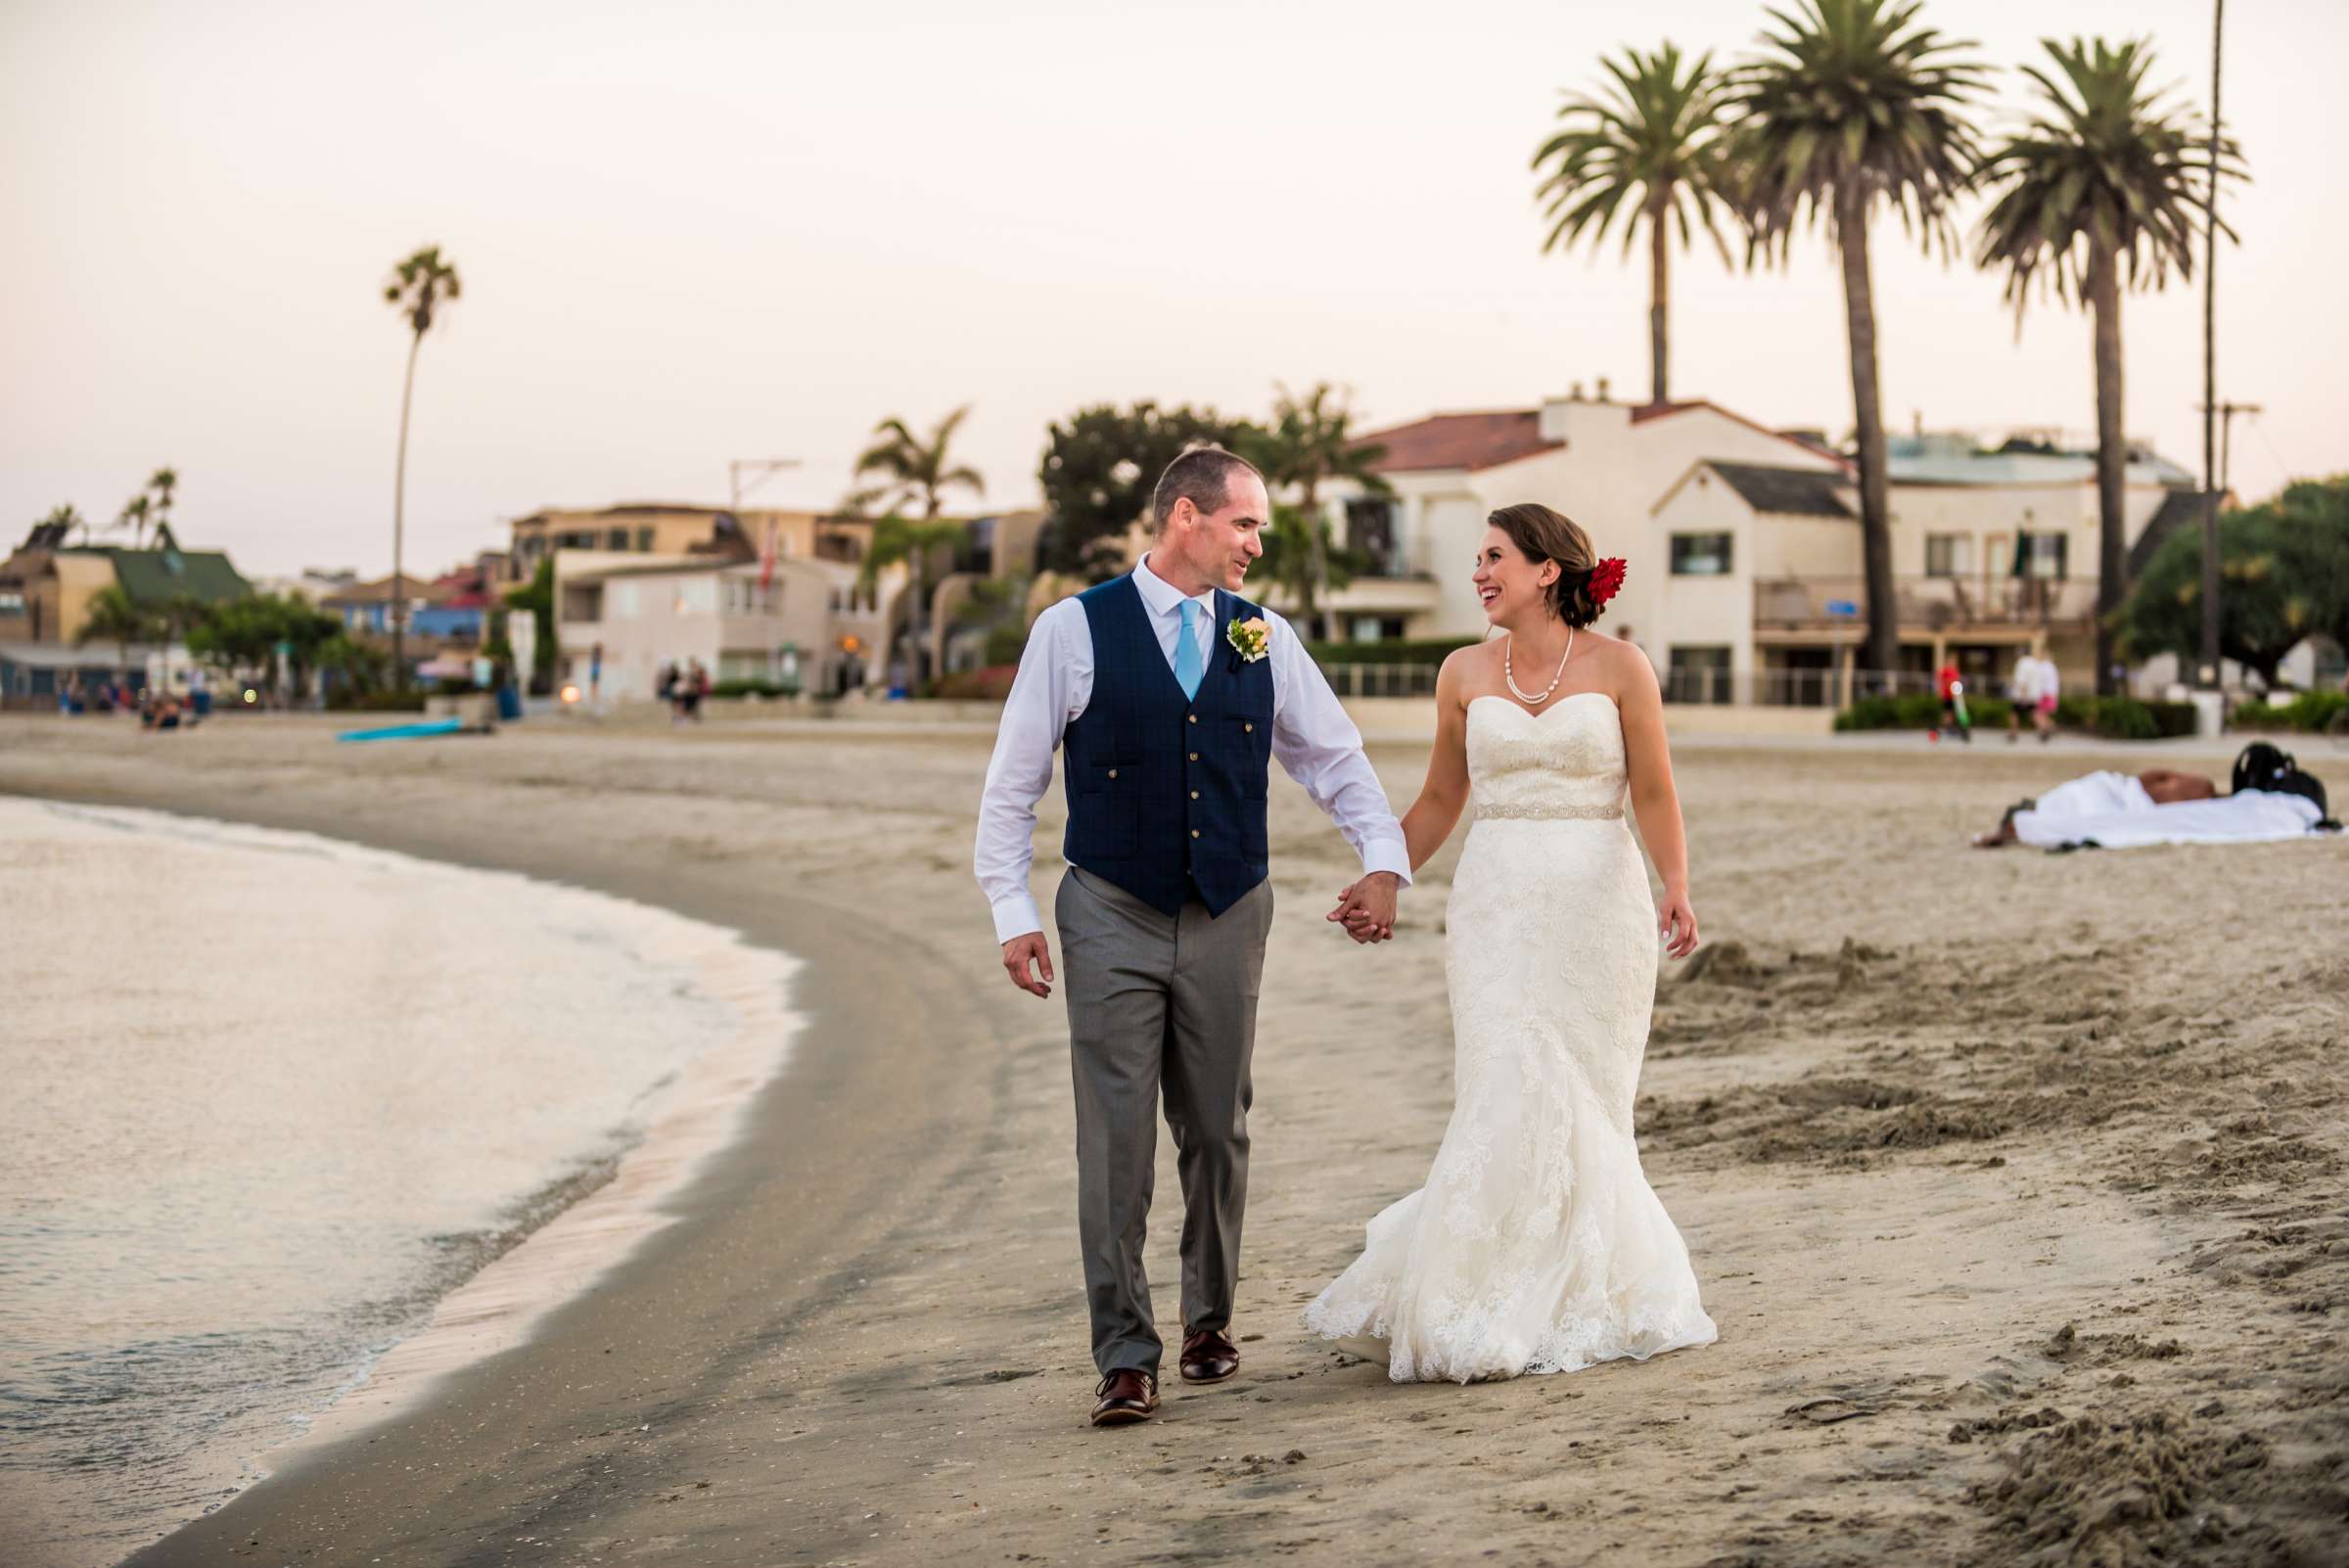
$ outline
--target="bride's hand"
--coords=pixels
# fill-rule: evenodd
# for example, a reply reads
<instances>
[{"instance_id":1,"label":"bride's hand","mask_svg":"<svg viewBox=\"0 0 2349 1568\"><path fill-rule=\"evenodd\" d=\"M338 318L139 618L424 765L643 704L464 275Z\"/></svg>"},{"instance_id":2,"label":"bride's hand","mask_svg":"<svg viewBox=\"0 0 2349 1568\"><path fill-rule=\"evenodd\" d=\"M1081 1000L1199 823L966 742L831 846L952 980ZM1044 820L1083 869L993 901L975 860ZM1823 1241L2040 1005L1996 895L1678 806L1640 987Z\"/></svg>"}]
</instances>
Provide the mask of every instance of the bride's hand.
<instances>
[{"instance_id":1,"label":"bride's hand","mask_svg":"<svg viewBox=\"0 0 2349 1568\"><path fill-rule=\"evenodd\" d=\"M1668 890L1659 912L1659 932L1666 944L1665 951L1667 956L1677 959L1685 957L1697 948L1699 937L1696 918L1686 894Z\"/></svg>"}]
</instances>

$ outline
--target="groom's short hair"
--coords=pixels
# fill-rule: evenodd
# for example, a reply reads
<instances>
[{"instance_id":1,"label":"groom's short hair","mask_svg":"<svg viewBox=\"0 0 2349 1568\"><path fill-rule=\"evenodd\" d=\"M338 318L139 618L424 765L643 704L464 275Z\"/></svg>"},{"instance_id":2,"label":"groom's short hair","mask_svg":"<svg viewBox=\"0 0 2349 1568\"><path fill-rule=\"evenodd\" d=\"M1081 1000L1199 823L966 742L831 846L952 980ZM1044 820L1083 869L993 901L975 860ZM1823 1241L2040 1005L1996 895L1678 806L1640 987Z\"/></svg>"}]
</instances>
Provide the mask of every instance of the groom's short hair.
<instances>
[{"instance_id":1,"label":"groom's short hair","mask_svg":"<svg viewBox=\"0 0 2349 1568\"><path fill-rule=\"evenodd\" d=\"M1262 478L1261 471L1245 459L1219 445L1203 442L1188 447L1166 468L1155 488L1152 507L1154 530L1164 531L1177 499L1188 498L1199 512L1213 514L1229 504L1231 483L1235 474L1244 472Z\"/></svg>"}]
</instances>

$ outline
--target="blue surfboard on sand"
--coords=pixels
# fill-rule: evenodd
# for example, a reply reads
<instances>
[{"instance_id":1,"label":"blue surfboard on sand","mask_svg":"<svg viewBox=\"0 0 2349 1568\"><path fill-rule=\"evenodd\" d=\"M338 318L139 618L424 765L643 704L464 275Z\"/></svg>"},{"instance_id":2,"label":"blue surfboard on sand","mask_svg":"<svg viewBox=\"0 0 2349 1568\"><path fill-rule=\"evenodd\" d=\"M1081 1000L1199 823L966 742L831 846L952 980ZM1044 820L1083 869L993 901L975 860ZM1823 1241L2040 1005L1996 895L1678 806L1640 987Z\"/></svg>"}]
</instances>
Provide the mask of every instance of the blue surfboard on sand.
<instances>
[{"instance_id":1,"label":"blue surfboard on sand","mask_svg":"<svg viewBox=\"0 0 2349 1568\"><path fill-rule=\"evenodd\" d=\"M344 742L428 738L456 734L463 728L456 718L444 718L341 732L337 739Z\"/></svg>"}]
</instances>

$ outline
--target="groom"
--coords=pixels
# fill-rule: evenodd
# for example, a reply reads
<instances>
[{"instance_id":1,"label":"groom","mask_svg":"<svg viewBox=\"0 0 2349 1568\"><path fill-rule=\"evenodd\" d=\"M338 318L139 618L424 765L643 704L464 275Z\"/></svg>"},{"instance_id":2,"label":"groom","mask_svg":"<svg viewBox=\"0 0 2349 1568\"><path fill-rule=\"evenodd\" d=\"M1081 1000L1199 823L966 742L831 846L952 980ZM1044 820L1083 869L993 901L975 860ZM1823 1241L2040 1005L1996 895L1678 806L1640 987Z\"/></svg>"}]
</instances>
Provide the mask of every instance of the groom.
<instances>
[{"instance_id":1,"label":"groom","mask_svg":"<svg viewBox=\"0 0 2349 1568\"><path fill-rule=\"evenodd\" d=\"M1359 853L1365 873L1332 918L1362 942L1391 936L1398 887L1409 879L1405 842L1353 725L1288 623L1237 596L1270 509L1262 474L1228 450L1201 445L1175 458L1155 486L1151 549L1135 571L1048 608L1034 624L1003 715L981 805L975 865L1013 984L1049 997L1053 961L1028 883L1036 808L1062 749L1069 820L1055 915L1064 947L1075 1085L1080 1227L1098 1383L1090 1418L1096 1426L1147 1420L1157 1411L1161 1355L1143 1265L1160 1094L1176 1148L1183 1195L1180 1376L1193 1384L1224 1381L1239 1365L1230 1330L1245 1196L1255 1014L1273 896L1267 880L1267 761L1277 758Z\"/></svg>"}]
</instances>

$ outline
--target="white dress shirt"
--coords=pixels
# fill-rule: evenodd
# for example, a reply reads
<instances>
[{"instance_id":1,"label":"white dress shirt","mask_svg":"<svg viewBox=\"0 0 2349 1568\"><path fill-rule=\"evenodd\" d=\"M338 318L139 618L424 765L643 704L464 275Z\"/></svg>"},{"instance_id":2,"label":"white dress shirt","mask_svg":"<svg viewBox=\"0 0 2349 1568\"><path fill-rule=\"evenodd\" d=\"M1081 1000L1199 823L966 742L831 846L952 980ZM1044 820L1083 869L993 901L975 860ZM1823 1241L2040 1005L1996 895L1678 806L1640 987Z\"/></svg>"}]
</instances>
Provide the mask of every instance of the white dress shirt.
<instances>
[{"instance_id":1,"label":"white dress shirt","mask_svg":"<svg viewBox=\"0 0 2349 1568\"><path fill-rule=\"evenodd\" d=\"M1042 929L1038 908L1028 888L1036 802L1051 785L1054 756L1068 724L1085 712L1093 689L1094 650L1084 607L1072 597L1041 613L1031 631L1003 715L980 804L974 868L992 909L998 943ZM1410 881L1407 848L1399 823L1363 751L1359 731L1285 619L1267 610L1274 705L1271 754L1332 820L1360 857L1365 873L1387 871ZM1183 594L1150 569L1147 557L1132 575L1170 669L1174 666ZM1201 608L1195 625L1206 663L1213 664L1219 630L1213 590L1192 600Z\"/></svg>"}]
</instances>

